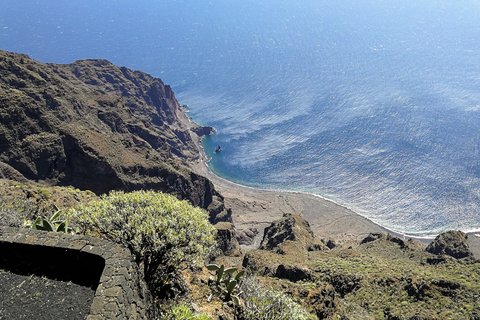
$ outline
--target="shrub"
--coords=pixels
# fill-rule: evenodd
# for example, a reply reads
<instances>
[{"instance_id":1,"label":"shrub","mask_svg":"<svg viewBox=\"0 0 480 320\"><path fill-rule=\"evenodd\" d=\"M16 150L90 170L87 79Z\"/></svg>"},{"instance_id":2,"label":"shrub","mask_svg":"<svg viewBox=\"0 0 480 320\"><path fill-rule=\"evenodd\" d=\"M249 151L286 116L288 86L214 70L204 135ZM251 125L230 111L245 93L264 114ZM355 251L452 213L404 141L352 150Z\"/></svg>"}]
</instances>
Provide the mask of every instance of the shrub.
<instances>
[{"instance_id":1,"label":"shrub","mask_svg":"<svg viewBox=\"0 0 480 320\"><path fill-rule=\"evenodd\" d=\"M202 314L194 314L190 309L188 306L181 304L182 305L177 305L172 307L166 314L164 317L165 320L211 320L211 318L206 315Z\"/></svg>"},{"instance_id":2,"label":"shrub","mask_svg":"<svg viewBox=\"0 0 480 320\"><path fill-rule=\"evenodd\" d=\"M29 222L27 218L33 214L36 209L32 203L28 201L14 201L0 194L0 226L16 227L20 227L24 226L28 222ZM0 189L4 186L0 185Z\"/></svg>"},{"instance_id":3,"label":"shrub","mask_svg":"<svg viewBox=\"0 0 480 320\"><path fill-rule=\"evenodd\" d=\"M244 305L240 311L239 319L246 320L289 320L293 319L298 320L310 320L317 319L314 315L310 314L298 304L293 299L281 292L264 288L259 286L258 281L252 277L244 280L241 285L242 293L242 297L244 301Z\"/></svg>"},{"instance_id":4,"label":"shrub","mask_svg":"<svg viewBox=\"0 0 480 320\"><path fill-rule=\"evenodd\" d=\"M143 266L146 280L153 294L158 297L165 297L174 293L183 283L179 275L181 270L191 266L199 266L214 243L214 228L208 221L208 214L201 209L193 207L186 201L181 201L170 195L151 191L138 191L130 193L113 192L78 209L77 219L86 231L92 231L100 234L107 239L120 243L131 250L139 264Z\"/></svg>"}]
</instances>

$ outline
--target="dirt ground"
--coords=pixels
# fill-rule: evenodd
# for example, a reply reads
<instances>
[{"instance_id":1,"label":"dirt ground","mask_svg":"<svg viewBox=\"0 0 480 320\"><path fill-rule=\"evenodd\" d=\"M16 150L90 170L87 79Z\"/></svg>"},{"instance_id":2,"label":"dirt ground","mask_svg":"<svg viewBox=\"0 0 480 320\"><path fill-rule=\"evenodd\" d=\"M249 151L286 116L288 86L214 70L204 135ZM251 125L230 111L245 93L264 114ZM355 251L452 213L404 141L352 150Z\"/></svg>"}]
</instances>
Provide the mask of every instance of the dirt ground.
<instances>
[{"instance_id":1,"label":"dirt ground","mask_svg":"<svg viewBox=\"0 0 480 320\"><path fill-rule=\"evenodd\" d=\"M93 299L95 293L93 289L70 282L52 280L48 278L34 275L19 275L0 268L0 320L23 319L47 320L54 319L85 319L89 312Z\"/></svg>"}]
</instances>

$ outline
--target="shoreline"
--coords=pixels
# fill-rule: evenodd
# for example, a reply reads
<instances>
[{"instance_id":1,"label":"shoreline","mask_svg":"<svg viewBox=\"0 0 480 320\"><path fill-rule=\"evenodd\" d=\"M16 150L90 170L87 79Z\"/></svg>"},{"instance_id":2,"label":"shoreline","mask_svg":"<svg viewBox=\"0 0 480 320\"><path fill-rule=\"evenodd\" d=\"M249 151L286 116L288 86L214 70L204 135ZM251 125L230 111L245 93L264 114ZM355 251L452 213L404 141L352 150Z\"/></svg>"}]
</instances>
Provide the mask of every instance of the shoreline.
<instances>
[{"instance_id":1,"label":"shoreline","mask_svg":"<svg viewBox=\"0 0 480 320\"><path fill-rule=\"evenodd\" d=\"M350 209L335 202L317 195L295 191L273 190L246 186L233 182L215 174L208 165L208 157L203 147L202 138L195 135L193 139L199 151L199 158L191 166L195 172L206 177L214 184L215 188L225 199L225 206L232 209L232 218L237 231L242 232L254 228L258 230L254 243L249 247L253 247L259 244L263 235L263 229L272 222L282 217L284 213L294 212L299 213L310 223L313 233L319 238L332 239L339 243L358 241L370 233L377 232L395 234L389 230L373 222ZM186 116L191 127L197 125L187 114Z\"/></svg>"},{"instance_id":2,"label":"shoreline","mask_svg":"<svg viewBox=\"0 0 480 320\"><path fill-rule=\"evenodd\" d=\"M253 243L249 245L242 245L246 250L258 247L263 236L263 230L272 222L282 217L284 213L300 213L309 223L316 237L320 239L331 239L341 245L359 241L370 233L387 233L405 239L412 239L426 246L435 237L424 237L398 233L374 222L349 208L334 201L316 194L297 191L277 190L246 186L226 179L216 174L208 165L208 157L202 143L203 138L196 135L192 135L193 140L199 152L199 158L190 166L195 172L206 177L214 184L215 188L225 198L225 207L232 209L232 217L235 227L240 233L253 229L258 231ZM476 257L480 258L480 238L476 236L474 232L467 232L471 249ZM198 126L188 114L183 113L184 119L188 122L187 126L192 127Z\"/></svg>"}]
</instances>

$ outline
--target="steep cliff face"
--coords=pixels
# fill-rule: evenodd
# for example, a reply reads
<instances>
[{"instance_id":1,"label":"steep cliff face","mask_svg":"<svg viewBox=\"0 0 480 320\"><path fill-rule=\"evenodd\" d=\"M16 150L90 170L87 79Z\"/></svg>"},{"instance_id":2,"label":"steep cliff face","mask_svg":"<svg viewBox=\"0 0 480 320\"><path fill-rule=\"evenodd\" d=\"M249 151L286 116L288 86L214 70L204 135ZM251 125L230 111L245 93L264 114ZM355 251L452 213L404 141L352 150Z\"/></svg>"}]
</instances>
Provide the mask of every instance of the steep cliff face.
<instances>
[{"instance_id":1,"label":"steep cliff face","mask_svg":"<svg viewBox=\"0 0 480 320\"><path fill-rule=\"evenodd\" d=\"M211 212L212 220L224 210L222 196L217 193L209 180L192 172L187 162L198 158L199 152L191 136L202 131L187 119L177 101L171 88L160 80L144 73L116 66L105 60L86 60L64 65L38 63L27 56L0 51L0 177L41 181L54 185L71 185L81 189L87 189L99 194L114 190L152 189L171 193Z\"/></svg>"}]
</instances>

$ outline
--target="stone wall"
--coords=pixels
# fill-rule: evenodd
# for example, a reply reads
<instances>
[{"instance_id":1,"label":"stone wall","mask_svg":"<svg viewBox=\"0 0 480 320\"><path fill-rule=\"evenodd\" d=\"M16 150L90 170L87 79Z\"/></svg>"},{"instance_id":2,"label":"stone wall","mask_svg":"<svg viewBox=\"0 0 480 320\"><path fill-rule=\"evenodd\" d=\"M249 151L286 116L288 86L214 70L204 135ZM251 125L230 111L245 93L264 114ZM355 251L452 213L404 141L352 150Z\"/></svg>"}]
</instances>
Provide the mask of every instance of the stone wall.
<instances>
[{"instance_id":1,"label":"stone wall","mask_svg":"<svg viewBox=\"0 0 480 320\"><path fill-rule=\"evenodd\" d=\"M120 245L97 238L78 235L71 235L62 233L38 231L29 229L22 229L6 227L0 227L0 243L13 243L44 247L61 248L92 254L101 257L106 262L97 287L87 320L114 319L146 319L149 295L142 274L129 251Z\"/></svg>"}]
</instances>

